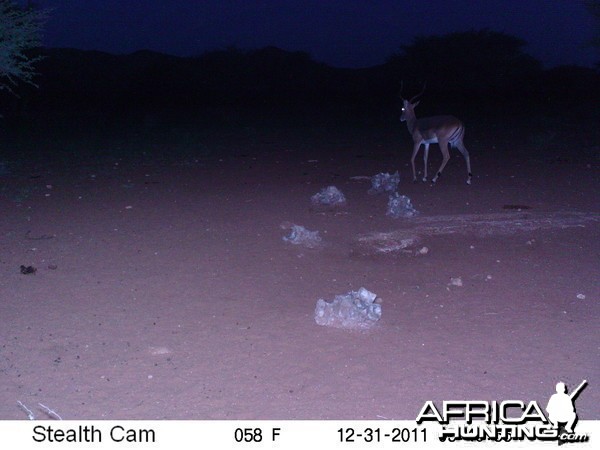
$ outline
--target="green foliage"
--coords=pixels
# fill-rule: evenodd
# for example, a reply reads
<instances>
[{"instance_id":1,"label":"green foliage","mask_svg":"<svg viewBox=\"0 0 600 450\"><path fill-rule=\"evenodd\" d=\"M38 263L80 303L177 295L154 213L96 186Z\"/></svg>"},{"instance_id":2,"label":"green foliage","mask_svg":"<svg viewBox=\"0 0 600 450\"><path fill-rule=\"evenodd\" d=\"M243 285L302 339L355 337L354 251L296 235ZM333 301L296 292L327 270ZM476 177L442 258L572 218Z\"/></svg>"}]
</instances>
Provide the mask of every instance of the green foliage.
<instances>
[{"instance_id":1,"label":"green foliage","mask_svg":"<svg viewBox=\"0 0 600 450\"><path fill-rule=\"evenodd\" d=\"M20 82L24 82L35 86L33 79L35 74L34 65L41 57L31 57L26 52L31 49L40 46L40 35L42 26L47 16L47 12L33 9L28 7L22 8L11 0L0 0L0 90L6 89L14 93L12 88Z\"/></svg>"}]
</instances>

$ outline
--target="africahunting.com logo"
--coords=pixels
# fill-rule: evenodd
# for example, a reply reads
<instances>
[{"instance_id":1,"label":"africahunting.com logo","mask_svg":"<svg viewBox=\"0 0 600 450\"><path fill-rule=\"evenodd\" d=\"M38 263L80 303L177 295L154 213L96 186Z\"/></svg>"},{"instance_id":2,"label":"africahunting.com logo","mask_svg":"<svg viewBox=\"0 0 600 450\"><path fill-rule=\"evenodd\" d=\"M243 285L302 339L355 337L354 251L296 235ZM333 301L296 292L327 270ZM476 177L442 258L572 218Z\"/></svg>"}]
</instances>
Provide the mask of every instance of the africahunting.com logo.
<instances>
[{"instance_id":1,"label":"africahunting.com logo","mask_svg":"<svg viewBox=\"0 0 600 450\"><path fill-rule=\"evenodd\" d=\"M529 440L556 441L560 444L570 442L588 442L589 434L576 434L575 427L578 419L574 402L576 398L587 385L587 380L583 380L575 389L568 393L564 382L556 383L556 392L549 399L545 414L536 401L524 402L519 400L493 401L443 401L441 410L431 401L427 401L422 408L416 420L417 424L425 422L436 422L443 426L439 438L442 442L447 441L451 442L460 440L473 441L520 441Z\"/></svg>"}]
</instances>

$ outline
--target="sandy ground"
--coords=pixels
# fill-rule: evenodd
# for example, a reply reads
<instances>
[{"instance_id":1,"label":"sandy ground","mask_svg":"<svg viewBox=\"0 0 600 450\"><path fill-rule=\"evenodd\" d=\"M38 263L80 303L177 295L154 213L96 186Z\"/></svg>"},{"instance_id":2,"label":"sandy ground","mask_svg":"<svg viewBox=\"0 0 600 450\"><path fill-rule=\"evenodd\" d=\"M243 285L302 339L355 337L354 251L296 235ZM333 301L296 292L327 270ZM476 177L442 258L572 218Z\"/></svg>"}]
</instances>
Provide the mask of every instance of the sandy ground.
<instances>
[{"instance_id":1,"label":"sandy ground","mask_svg":"<svg viewBox=\"0 0 600 450\"><path fill-rule=\"evenodd\" d=\"M39 419L47 417L37 403L43 403L66 419L414 419L426 400L537 400L544 408L558 380L573 388L586 378L590 383L575 401L580 419L600 419L600 286L598 282L600 247L599 171L597 161L528 154L528 142L466 138L476 176L468 187L464 162L456 152L437 186L410 182L408 135L400 126L390 133L284 130L214 137L198 143L199 153L183 158L134 160L99 157L92 162L15 163L0 179L0 419L27 419L17 402L27 405ZM329 300L363 286L383 299L383 316L374 328L361 332L318 326L313 319L317 299ZM352 178L401 171L400 193L409 196L420 215L413 220L386 217L387 195L368 195L369 180ZM345 207L330 210L311 207L310 197L328 184L337 186L349 199ZM319 232L324 243L313 250L282 241L291 222ZM414 247L393 250L404 236L417 237ZM430 174L440 163L439 150L431 148ZM36 267L36 274L20 274L20 265Z\"/></svg>"}]
</instances>

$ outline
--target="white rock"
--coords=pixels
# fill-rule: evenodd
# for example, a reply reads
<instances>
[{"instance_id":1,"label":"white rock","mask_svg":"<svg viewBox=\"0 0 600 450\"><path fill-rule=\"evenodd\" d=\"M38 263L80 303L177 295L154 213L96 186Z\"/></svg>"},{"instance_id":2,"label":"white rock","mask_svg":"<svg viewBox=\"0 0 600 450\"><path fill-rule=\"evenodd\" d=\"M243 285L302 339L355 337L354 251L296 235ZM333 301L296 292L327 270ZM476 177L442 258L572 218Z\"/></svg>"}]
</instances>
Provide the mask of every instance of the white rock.
<instances>
[{"instance_id":1,"label":"white rock","mask_svg":"<svg viewBox=\"0 0 600 450\"><path fill-rule=\"evenodd\" d=\"M462 287L463 285L463 283L461 277L457 277L455 278L451 278L450 281L449 285L453 286Z\"/></svg>"}]
</instances>

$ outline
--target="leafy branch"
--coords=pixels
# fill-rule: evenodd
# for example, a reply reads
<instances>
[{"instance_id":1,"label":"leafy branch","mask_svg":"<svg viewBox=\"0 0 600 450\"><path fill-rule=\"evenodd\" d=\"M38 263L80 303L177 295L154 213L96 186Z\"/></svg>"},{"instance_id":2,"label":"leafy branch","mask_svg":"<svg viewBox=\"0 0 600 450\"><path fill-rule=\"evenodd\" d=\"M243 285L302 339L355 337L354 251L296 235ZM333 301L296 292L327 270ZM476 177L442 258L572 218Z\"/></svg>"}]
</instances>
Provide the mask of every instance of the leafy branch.
<instances>
[{"instance_id":1,"label":"leafy branch","mask_svg":"<svg viewBox=\"0 0 600 450\"><path fill-rule=\"evenodd\" d=\"M41 31L49 13L44 10L37 10L31 7L21 7L11 0L0 0L0 90L5 89L16 95L13 89L20 81L37 87L33 80L36 74L34 66L43 56L31 56L27 54L28 50L39 47L41 43Z\"/></svg>"}]
</instances>

